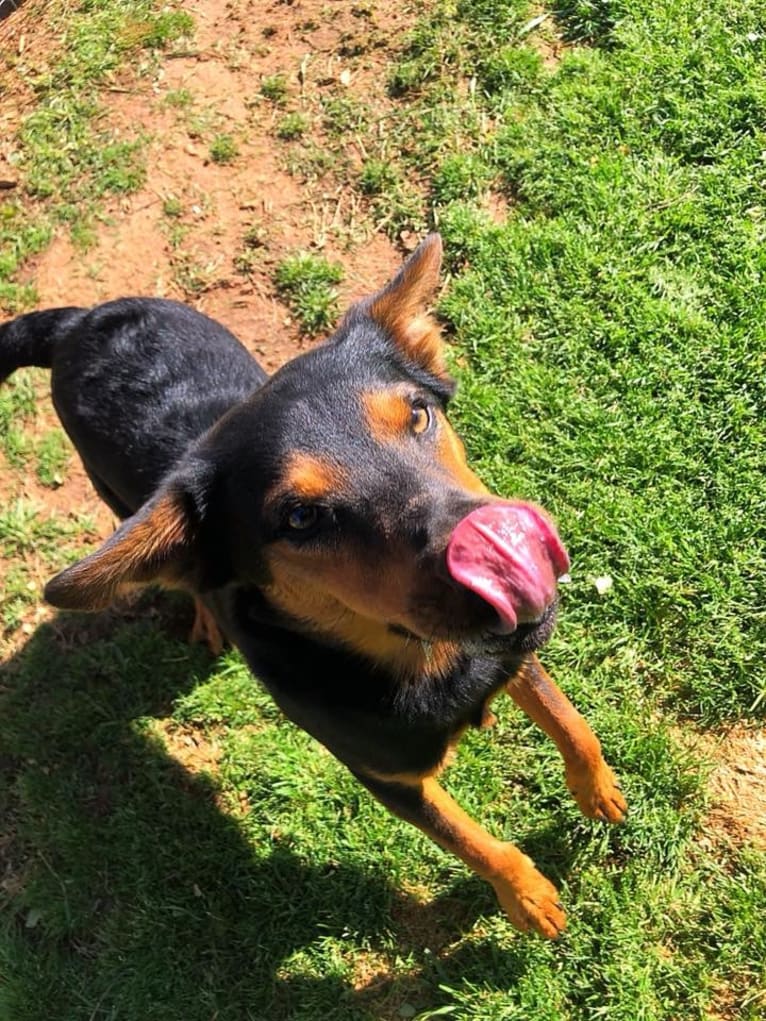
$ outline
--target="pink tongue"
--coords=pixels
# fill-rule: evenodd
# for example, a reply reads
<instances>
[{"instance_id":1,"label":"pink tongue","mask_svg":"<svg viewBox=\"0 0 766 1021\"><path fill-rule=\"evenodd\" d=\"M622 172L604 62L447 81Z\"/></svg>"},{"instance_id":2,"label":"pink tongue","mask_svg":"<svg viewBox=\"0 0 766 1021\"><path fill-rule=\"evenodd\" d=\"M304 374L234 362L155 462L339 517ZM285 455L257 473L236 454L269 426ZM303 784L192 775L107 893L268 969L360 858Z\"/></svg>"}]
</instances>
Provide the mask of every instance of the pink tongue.
<instances>
[{"instance_id":1,"label":"pink tongue","mask_svg":"<svg viewBox=\"0 0 766 1021\"><path fill-rule=\"evenodd\" d=\"M520 502L497 502L477 508L458 523L450 538L447 549L447 567L452 578L480 596L493 607L509 630L515 630L519 623L531 622L539 619L555 598L557 579L568 571L569 559L551 522L536 507Z\"/></svg>"}]
</instances>

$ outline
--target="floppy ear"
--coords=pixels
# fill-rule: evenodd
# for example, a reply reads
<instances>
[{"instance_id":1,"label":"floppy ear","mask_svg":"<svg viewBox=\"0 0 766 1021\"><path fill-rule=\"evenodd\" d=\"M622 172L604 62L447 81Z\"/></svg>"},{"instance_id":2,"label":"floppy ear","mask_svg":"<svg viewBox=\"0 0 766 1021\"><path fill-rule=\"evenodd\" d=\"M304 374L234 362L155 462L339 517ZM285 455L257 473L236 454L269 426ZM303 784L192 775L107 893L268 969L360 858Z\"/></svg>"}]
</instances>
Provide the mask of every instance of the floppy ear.
<instances>
[{"instance_id":1,"label":"floppy ear","mask_svg":"<svg viewBox=\"0 0 766 1021\"><path fill-rule=\"evenodd\" d=\"M437 322L428 312L428 306L439 284L442 253L442 242L439 233L432 233L425 238L404 264L390 283L381 291L366 301L365 310L370 317L387 332L405 357L434 376L448 378L444 357L444 345Z\"/></svg>"},{"instance_id":2,"label":"floppy ear","mask_svg":"<svg viewBox=\"0 0 766 1021\"><path fill-rule=\"evenodd\" d=\"M197 531L190 496L177 484L169 483L134 515L125 521L99 549L51 579L45 587L45 598L53 605L62 609L93 610L103 609L114 600L123 586L163 581L172 582L181 580L190 568Z\"/></svg>"}]
</instances>

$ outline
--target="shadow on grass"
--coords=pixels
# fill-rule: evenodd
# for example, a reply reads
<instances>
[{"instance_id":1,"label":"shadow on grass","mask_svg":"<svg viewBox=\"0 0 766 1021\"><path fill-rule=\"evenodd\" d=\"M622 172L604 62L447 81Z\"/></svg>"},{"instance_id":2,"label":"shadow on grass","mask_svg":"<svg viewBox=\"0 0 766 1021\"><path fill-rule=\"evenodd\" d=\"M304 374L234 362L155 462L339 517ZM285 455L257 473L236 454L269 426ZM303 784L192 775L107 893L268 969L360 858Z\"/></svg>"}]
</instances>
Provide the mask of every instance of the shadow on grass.
<instances>
[{"instance_id":1,"label":"shadow on grass","mask_svg":"<svg viewBox=\"0 0 766 1021\"><path fill-rule=\"evenodd\" d=\"M608 50L615 46L614 31L624 12L622 0L557 0L552 13L561 32L562 39L568 43L584 43Z\"/></svg>"},{"instance_id":2,"label":"shadow on grass","mask_svg":"<svg viewBox=\"0 0 766 1021\"><path fill-rule=\"evenodd\" d=\"M185 628L171 602L170 634L155 627L156 607L144 605L129 618L109 613L87 618L63 616L40 628L0 673L0 897L4 919L0 957L0 1016L26 1021L111 1018L180 1019L382 1018L396 1015L402 1003L433 1008L440 985L469 980L512 983L525 971L523 940L507 948L445 950L473 925L480 913L496 910L488 886L470 878L426 906L394 889L382 871L338 865L312 866L292 847L265 831L263 840L246 840L237 823L220 808L214 779L186 771L153 735L147 718L169 715L174 700L210 675L215 665L204 650L190 649L180 637ZM346 941L352 959L385 961L410 955L415 964L396 975L374 966L349 982L347 964L333 971L321 946L325 937Z\"/></svg>"}]
</instances>

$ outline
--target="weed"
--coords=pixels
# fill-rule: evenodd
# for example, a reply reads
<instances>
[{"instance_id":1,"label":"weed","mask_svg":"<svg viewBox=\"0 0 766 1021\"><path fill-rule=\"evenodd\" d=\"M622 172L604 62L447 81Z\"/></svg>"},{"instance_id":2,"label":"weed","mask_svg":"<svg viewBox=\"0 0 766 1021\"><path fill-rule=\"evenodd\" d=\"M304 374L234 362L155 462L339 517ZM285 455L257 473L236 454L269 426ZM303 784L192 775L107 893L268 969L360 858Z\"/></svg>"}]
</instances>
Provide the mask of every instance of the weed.
<instances>
[{"instance_id":1,"label":"weed","mask_svg":"<svg viewBox=\"0 0 766 1021\"><path fill-rule=\"evenodd\" d=\"M355 132L364 131L367 125L369 116L369 109L366 104L347 96L342 96L322 100L323 120L323 125L330 135L339 138Z\"/></svg>"},{"instance_id":2,"label":"weed","mask_svg":"<svg viewBox=\"0 0 766 1021\"><path fill-rule=\"evenodd\" d=\"M170 219L178 219L183 215L184 209L183 203L177 196L169 196L163 200L163 214Z\"/></svg>"},{"instance_id":3,"label":"weed","mask_svg":"<svg viewBox=\"0 0 766 1021\"><path fill-rule=\"evenodd\" d=\"M486 163L474 153L458 153L445 157L439 166L435 168L432 180L432 188L434 200L438 205L476 197L488 186L492 173Z\"/></svg>"},{"instance_id":4,"label":"weed","mask_svg":"<svg viewBox=\"0 0 766 1021\"><path fill-rule=\"evenodd\" d=\"M268 76L266 76L261 80L260 91L261 96L278 106L284 104L288 95L288 81L286 75L281 73Z\"/></svg>"},{"instance_id":5,"label":"weed","mask_svg":"<svg viewBox=\"0 0 766 1021\"><path fill-rule=\"evenodd\" d=\"M28 369L15 373L11 379L0 386L0 448L9 459L12 455L8 445L10 436L32 420L36 412L36 399L33 381L34 373Z\"/></svg>"},{"instance_id":6,"label":"weed","mask_svg":"<svg viewBox=\"0 0 766 1021\"><path fill-rule=\"evenodd\" d=\"M71 447L63 432L59 429L48 430L37 445L35 451L37 462L36 476L44 486L55 488L62 484L70 456Z\"/></svg>"},{"instance_id":7,"label":"weed","mask_svg":"<svg viewBox=\"0 0 766 1021\"><path fill-rule=\"evenodd\" d=\"M567 41L580 42L585 41L606 46L611 45L614 40L614 32L620 20L627 13L628 7L620 0L560 0L556 10L556 17L564 31L564 37Z\"/></svg>"},{"instance_id":8,"label":"weed","mask_svg":"<svg viewBox=\"0 0 766 1021\"><path fill-rule=\"evenodd\" d=\"M218 278L220 270L220 259L213 259L202 262L194 253L180 250L173 257L173 279L185 294L192 296L197 296L210 289ZM185 235L185 231L177 237L176 243L180 245Z\"/></svg>"},{"instance_id":9,"label":"weed","mask_svg":"<svg viewBox=\"0 0 766 1021\"><path fill-rule=\"evenodd\" d=\"M254 249L266 246L268 238L268 231L264 224L260 222L254 222L248 227L243 236L243 242L246 247Z\"/></svg>"},{"instance_id":10,"label":"weed","mask_svg":"<svg viewBox=\"0 0 766 1021\"><path fill-rule=\"evenodd\" d=\"M300 113L295 112L287 115L280 120L276 127L276 133L279 138L285 140L294 140L301 137L309 129L309 122L307 117Z\"/></svg>"},{"instance_id":11,"label":"weed","mask_svg":"<svg viewBox=\"0 0 766 1021\"><path fill-rule=\"evenodd\" d=\"M287 258L277 267L274 278L277 289L287 300L298 320L303 332L313 335L329 328L338 316L337 293L333 286L342 280L343 272L339 265L330 263L322 257L305 252L301 252Z\"/></svg>"},{"instance_id":12,"label":"weed","mask_svg":"<svg viewBox=\"0 0 766 1021\"><path fill-rule=\"evenodd\" d=\"M252 273L255 268L262 265L264 256L263 250L268 238L266 228L260 223L253 223L247 230L243 236L243 247L236 255L234 259L234 265L237 271L245 275Z\"/></svg>"},{"instance_id":13,"label":"weed","mask_svg":"<svg viewBox=\"0 0 766 1021\"><path fill-rule=\"evenodd\" d=\"M209 152L210 158L214 163L221 164L228 164L233 162L237 156L239 152L238 144L232 136L228 134L223 133L215 136L210 145Z\"/></svg>"},{"instance_id":14,"label":"weed","mask_svg":"<svg viewBox=\"0 0 766 1021\"><path fill-rule=\"evenodd\" d=\"M397 168L389 161L381 159L372 158L365 161L360 171L358 179L358 186L362 193L369 196L381 195L395 188L399 183L399 174Z\"/></svg>"},{"instance_id":15,"label":"weed","mask_svg":"<svg viewBox=\"0 0 766 1021\"><path fill-rule=\"evenodd\" d=\"M168 90L164 97L164 103L168 106L178 109L184 110L190 108L193 104L193 95L190 90L183 88L174 89Z\"/></svg>"}]
</instances>

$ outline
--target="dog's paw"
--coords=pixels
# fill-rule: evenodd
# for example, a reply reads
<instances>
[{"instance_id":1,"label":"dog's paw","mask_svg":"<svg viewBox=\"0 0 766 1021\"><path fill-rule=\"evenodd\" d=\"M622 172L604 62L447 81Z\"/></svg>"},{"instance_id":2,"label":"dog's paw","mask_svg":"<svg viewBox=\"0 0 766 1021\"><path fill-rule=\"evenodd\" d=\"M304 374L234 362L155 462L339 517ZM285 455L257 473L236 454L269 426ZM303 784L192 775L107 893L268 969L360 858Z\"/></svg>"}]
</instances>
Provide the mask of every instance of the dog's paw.
<instances>
[{"instance_id":1,"label":"dog's paw","mask_svg":"<svg viewBox=\"0 0 766 1021\"><path fill-rule=\"evenodd\" d=\"M195 611L195 617L189 637L189 644L199 643L207 645L211 654L215 657L220 655L224 647L224 638L213 615L201 601L196 596L194 601Z\"/></svg>"},{"instance_id":2,"label":"dog's paw","mask_svg":"<svg viewBox=\"0 0 766 1021\"><path fill-rule=\"evenodd\" d=\"M531 860L525 856L520 856L521 862L516 862L512 872L492 880L498 900L514 926L522 932L534 931L547 938L556 939L566 926L566 915L561 905L556 887L536 869Z\"/></svg>"},{"instance_id":3,"label":"dog's paw","mask_svg":"<svg viewBox=\"0 0 766 1021\"><path fill-rule=\"evenodd\" d=\"M623 822L627 813L627 804L614 774L609 766L602 759L595 769L567 770L566 782L580 809L586 817L614 823Z\"/></svg>"}]
</instances>

